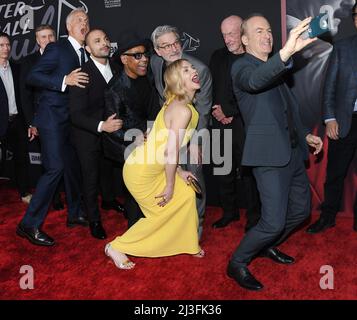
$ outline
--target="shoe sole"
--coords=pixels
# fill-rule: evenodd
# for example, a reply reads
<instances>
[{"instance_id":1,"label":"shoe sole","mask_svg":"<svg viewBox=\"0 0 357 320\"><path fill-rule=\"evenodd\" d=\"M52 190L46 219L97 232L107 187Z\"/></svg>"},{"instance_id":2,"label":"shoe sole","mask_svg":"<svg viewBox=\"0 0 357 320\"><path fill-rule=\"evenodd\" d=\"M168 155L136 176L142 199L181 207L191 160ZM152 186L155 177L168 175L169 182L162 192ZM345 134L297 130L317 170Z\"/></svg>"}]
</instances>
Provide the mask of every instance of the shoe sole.
<instances>
[{"instance_id":1,"label":"shoe sole","mask_svg":"<svg viewBox=\"0 0 357 320\"><path fill-rule=\"evenodd\" d=\"M30 237L24 232L20 229L17 229L16 232L16 234L23 238L26 238L30 242L35 245L42 246L52 246L56 243L54 241L52 244L48 244L41 242L40 242L33 240L34 239Z\"/></svg>"}]
</instances>

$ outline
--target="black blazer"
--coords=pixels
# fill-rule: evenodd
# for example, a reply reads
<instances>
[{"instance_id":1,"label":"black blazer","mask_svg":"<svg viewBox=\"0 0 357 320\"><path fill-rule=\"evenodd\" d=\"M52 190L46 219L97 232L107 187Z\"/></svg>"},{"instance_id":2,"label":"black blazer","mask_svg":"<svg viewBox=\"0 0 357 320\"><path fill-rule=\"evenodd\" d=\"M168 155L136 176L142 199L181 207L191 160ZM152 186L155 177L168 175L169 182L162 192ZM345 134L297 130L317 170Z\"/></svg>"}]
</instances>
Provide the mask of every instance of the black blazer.
<instances>
[{"instance_id":1,"label":"black blazer","mask_svg":"<svg viewBox=\"0 0 357 320\"><path fill-rule=\"evenodd\" d=\"M32 67L37 63L41 56L39 49L38 51L25 57L21 64L20 83L20 90L22 105L24 116L27 126L31 125L33 124L33 120L39 101L41 90L40 88L31 85L26 83L26 79L31 70Z\"/></svg>"},{"instance_id":2,"label":"black blazer","mask_svg":"<svg viewBox=\"0 0 357 320\"><path fill-rule=\"evenodd\" d=\"M283 63L278 52L266 62L246 53L237 59L232 68L232 75L233 87L244 122L246 133L246 138L243 152L242 165L253 166L284 166L289 162L291 155L291 146L288 127L287 110L288 105L291 109L294 123L299 139L299 146L306 160L308 156L308 150L305 137L309 133L308 129L303 126L301 122L297 101L281 77L290 69Z\"/></svg>"},{"instance_id":3,"label":"black blazer","mask_svg":"<svg viewBox=\"0 0 357 320\"><path fill-rule=\"evenodd\" d=\"M357 99L357 36L353 36L336 42L330 57L323 92L323 120L334 118L336 119L339 125L339 137L344 138L349 132L351 127L352 115L356 99Z\"/></svg>"},{"instance_id":4,"label":"black blazer","mask_svg":"<svg viewBox=\"0 0 357 320\"><path fill-rule=\"evenodd\" d=\"M8 127L9 113L8 99L5 86L0 76L0 137L5 135ZM15 99L19 117L23 117L23 113L21 105L21 101L19 85L20 81L20 65L17 64L10 61L10 66L12 73L14 85Z\"/></svg>"},{"instance_id":5,"label":"black blazer","mask_svg":"<svg viewBox=\"0 0 357 320\"><path fill-rule=\"evenodd\" d=\"M124 152L126 146L132 143L131 141L124 141L125 132L130 129L137 129L143 132L147 131L147 120L151 121L155 119L160 109L159 98L156 90L149 79L147 79L151 91L146 106L146 110L139 110L136 104L136 97L141 93L136 91L136 89L131 86L130 80L122 68L117 75L111 79L105 92L105 115L106 117L116 113L118 118L123 119L123 128L110 134L106 133L103 136L103 147L105 156L116 161L124 161Z\"/></svg>"},{"instance_id":6,"label":"black blazer","mask_svg":"<svg viewBox=\"0 0 357 320\"><path fill-rule=\"evenodd\" d=\"M210 61L209 66L212 76L212 105L220 104L225 115L228 117L239 115L239 111L235 97L233 91L231 75L230 73L232 65L239 55L235 55L229 52L227 48L225 47L215 51L212 55Z\"/></svg>"},{"instance_id":7,"label":"black blazer","mask_svg":"<svg viewBox=\"0 0 357 320\"><path fill-rule=\"evenodd\" d=\"M86 145L98 142L100 135L97 129L100 121L106 120L104 106L105 105L104 94L107 84L107 83L97 67L90 58L82 67L82 71L87 73L89 77L89 82L84 89L74 86L69 88L69 103L70 117L72 125L72 135L74 142ZM112 64L111 67L113 76L116 74L117 70Z\"/></svg>"}]
</instances>

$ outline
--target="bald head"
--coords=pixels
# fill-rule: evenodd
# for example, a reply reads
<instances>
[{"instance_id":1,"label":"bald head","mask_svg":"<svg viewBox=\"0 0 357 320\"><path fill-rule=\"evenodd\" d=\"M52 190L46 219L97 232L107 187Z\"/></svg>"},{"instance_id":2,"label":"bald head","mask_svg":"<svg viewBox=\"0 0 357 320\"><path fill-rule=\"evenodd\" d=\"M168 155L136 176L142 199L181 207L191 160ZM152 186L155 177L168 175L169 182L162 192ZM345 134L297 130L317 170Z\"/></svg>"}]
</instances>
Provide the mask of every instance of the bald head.
<instances>
[{"instance_id":1,"label":"bald head","mask_svg":"<svg viewBox=\"0 0 357 320\"><path fill-rule=\"evenodd\" d=\"M257 14L251 16L245 20L242 25L242 43L244 44L246 51L251 54L264 61L268 60L268 57L272 50L273 44L273 38L271 29L270 25L268 21L264 16Z\"/></svg>"},{"instance_id":2,"label":"bald head","mask_svg":"<svg viewBox=\"0 0 357 320\"><path fill-rule=\"evenodd\" d=\"M244 52L244 50L241 43L241 30L240 32L242 22L242 18L238 16L233 15L224 19L221 24L221 32L228 50L232 53L235 54L240 54Z\"/></svg>"}]
</instances>

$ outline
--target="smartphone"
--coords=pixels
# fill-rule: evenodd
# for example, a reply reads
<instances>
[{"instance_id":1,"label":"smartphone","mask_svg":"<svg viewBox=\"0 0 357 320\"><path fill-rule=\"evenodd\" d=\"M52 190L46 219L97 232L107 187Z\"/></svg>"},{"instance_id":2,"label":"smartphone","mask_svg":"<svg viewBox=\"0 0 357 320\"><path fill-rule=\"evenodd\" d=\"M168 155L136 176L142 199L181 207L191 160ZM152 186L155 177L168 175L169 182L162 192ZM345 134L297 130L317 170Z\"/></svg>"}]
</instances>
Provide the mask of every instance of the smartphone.
<instances>
[{"instance_id":1,"label":"smartphone","mask_svg":"<svg viewBox=\"0 0 357 320\"><path fill-rule=\"evenodd\" d=\"M323 13L316 16L314 17L309 24L308 35L310 38L314 38L329 31L330 31L328 21L328 15L327 13Z\"/></svg>"}]
</instances>

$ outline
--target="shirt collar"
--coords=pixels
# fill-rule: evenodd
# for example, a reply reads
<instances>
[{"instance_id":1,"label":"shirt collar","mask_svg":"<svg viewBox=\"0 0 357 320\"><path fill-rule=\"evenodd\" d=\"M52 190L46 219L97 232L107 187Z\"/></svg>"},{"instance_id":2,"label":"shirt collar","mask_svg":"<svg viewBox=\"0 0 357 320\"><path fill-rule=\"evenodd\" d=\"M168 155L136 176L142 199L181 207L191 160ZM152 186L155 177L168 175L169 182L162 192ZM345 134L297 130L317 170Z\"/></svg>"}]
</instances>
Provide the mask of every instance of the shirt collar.
<instances>
[{"instance_id":1,"label":"shirt collar","mask_svg":"<svg viewBox=\"0 0 357 320\"><path fill-rule=\"evenodd\" d=\"M95 60L91 55L90 57L94 63L101 73L103 73L109 66L109 61L108 59L106 65L104 65Z\"/></svg>"},{"instance_id":2,"label":"shirt collar","mask_svg":"<svg viewBox=\"0 0 357 320\"><path fill-rule=\"evenodd\" d=\"M81 48L84 48L84 46L81 46L78 41L71 36L68 36L68 40L76 51L77 51Z\"/></svg>"},{"instance_id":3,"label":"shirt collar","mask_svg":"<svg viewBox=\"0 0 357 320\"><path fill-rule=\"evenodd\" d=\"M3 64L0 66L2 70L5 70L9 68L10 67L8 59L5 64Z\"/></svg>"}]
</instances>

